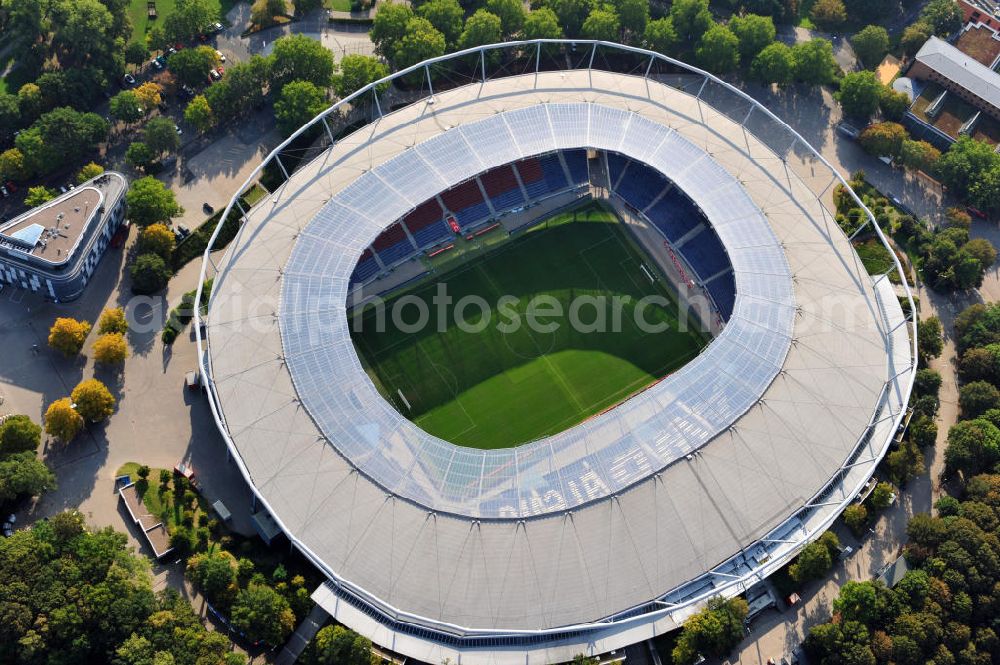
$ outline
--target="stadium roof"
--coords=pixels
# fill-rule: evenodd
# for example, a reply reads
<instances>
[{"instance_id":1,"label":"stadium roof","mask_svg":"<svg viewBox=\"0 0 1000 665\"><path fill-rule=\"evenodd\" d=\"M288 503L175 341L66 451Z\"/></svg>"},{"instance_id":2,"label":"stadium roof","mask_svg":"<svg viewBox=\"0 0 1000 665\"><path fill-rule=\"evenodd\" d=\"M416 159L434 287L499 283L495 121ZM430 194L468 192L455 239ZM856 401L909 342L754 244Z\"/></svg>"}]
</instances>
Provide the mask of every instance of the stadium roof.
<instances>
[{"instance_id":1,"label":"stadium roof","mask_svg":"<svg viewBox=\"0 0 1000 665\"><path fill-rule=\"evenodd\" d=\"M832 520L848 493L862 485L887 446L908 397L912 350L901 310L887 278L871 279L826 207L838 178L792 135L754 106L699 76L652 80L594 69L506 77L445 91L380 118L298 169L286 186L251 210L240 234L219 262L207 323L213 406L243 472L290 537L344 589L385 615L437 630L468 636L552 630L594 622L648 604L738 556L731 573L707 580L685 599L701 597L763 565L775 567ZM510 451L481 452L457 448L418 431L381 399L365 375L344 327L348 278L361 251L379 231L430 195L491 166L552 149L581 146L616 150L649 163L680 183L716 226L734 264L738 293L734 318L698 359L650 394L552 438ZM381 643L426 661L454 654L421 650L346 602L327 608ZM571 476L595 493L580 499L569 489ZM497 465L501 478L483 477L485 464ZM565 505L543 503L558 490ZM803 514L814 506L830 506L826 513ZM656 633L675 625L671 619L657 624ZM662 605L660 620L676 605Z\"/></svg>"}]
</instances>

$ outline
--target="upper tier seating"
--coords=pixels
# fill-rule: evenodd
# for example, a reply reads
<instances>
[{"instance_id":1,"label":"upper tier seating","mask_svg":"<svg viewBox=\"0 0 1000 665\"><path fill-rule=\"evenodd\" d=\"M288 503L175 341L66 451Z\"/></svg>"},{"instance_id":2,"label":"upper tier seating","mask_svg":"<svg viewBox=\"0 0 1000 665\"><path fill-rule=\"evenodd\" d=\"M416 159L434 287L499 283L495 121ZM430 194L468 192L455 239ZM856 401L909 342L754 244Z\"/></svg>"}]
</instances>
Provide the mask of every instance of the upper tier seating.
<instances>
[{"instance_id":1,"label":"upper tier seating","mask_svg":"<svg viewBox=\"0 0 1000 665\"><path fill-rule=\"evenodd\" d=\"M494 208L498 213L519 206L525 202L512 167L508 164L483 173L479 178Z\"/></svg>"},{"instance_id":2,"label":"upper tier seating","mask_svg":"<svg viewBox=\"0 0 1000 665\"><path fill-rule=\"evenodd\" d=\"M448 210L453 213L458 224L464 228L486 218L490 215L490 210L483 197L475 178L441 193L441 198Z\"/></svg>"}]
</instances>

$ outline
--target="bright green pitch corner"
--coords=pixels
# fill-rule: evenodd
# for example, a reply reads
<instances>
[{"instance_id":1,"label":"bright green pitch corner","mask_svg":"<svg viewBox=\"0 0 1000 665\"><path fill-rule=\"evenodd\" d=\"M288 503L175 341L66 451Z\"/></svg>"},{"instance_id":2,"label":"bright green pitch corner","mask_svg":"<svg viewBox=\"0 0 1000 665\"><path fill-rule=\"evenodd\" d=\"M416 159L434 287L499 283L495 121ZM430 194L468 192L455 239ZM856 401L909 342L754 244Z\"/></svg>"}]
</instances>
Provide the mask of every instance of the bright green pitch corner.
<instances>
[{"instance_id":1,"label":"bright green pitch corner","mask_svg":"<svg viewBox=\"0 0 1000 665\"><path fill-rule=\"evenodd\" d=\"M425 431L459 445L485 449L509 447L557 433L615 405L689 361L709 340L697 330L679 332L677 300L665 287L660 276L652 283L641 266L651 270L651 263L635 248L615 215L594 202L574 212L564 213L471 259L466 255L462 265L434 275L388 301L388 312L399 298L417 296L429 304L430 322L420 332L404 332L393 326L390 315L384 332L377 332L375 309L364 309L361 331L352 334L363 363L382 395ZM530 297L548 294L558 300L565 314L577 296L607 296L606 319L610 325L614 315L611 296L627 296L631 299L621 307L621 332L584 332L572 330L567 317L539 319L560 324L554 332L531 331L525 315ZM490 305L491 316L482 332L465 332L455 324L454 305L448 310L446 331L438 333L436 309L430 304L440 282L445 284L454 304L465 295L480 296ZM634 303L651 294L670 299L667 307L652 305L646 311L646 321L667 323L666 332L645 333L635 324ZM481 309L471 306L465 310L465 319L472 328L482 326ZM501 333L497 326L511 320L511 310L520 317L521 326L514 332ZM595 324L598 314L593 306L582 306L579 320ZM497 310L501 296L512 296L520 301L502 314ZM404 324L416 321L416 307L401 308Z\"/></svg>"}]
</instances>

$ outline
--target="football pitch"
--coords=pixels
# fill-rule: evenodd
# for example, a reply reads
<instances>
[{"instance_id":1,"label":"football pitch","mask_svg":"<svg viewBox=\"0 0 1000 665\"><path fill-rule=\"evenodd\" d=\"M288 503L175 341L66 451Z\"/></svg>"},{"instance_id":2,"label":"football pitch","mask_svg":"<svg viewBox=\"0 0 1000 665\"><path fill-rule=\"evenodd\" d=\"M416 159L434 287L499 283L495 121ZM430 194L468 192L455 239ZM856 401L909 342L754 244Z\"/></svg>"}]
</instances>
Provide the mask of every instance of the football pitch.
<instances>
[{"instance_id":1,"label":"football pitch","mask_svg":"<svg viewBox=\"0 0 1000 665\"><path fill-rule=\"evenodd\" d=\"M376 309L367 306L352 323L352 336L369 376L387 400L425 431L459 445L485 449L510 447L556 433L614 406L689 361L709 340L693 323L681 332L676 299L627 235L614 214L595 202L573 211L563 213L447 270L430 276L386 301L381 327ZM657 332L636 323L636 303L649 295L665 299L643 309L644 321L657 327ZM464 308L461 327L454 306L471 295L486 303L488 310L474 304ZM442 287L452 299L451 308L437 308L432 300ZM420 326L417 300L427 304L427 324ZM574 302L578 303L575 327L568 315ZM540 316L556 308L560 306L563 316ZM528 325L533 310L535 325Z\"/></svg>"}]
</instances>

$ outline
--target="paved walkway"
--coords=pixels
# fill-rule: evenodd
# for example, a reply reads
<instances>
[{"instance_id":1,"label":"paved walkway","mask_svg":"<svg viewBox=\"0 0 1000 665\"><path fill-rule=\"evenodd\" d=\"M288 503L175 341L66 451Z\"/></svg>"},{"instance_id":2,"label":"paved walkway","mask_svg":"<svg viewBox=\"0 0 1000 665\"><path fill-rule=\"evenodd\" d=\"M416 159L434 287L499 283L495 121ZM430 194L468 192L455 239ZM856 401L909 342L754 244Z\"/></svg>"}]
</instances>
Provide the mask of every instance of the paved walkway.
<instances>
[{"instance_id":1,"label":"paved walkway","mask_svg":"<svg viewBox=\"0 0 1000 665\"><path fill-rule=\"evenodd\" d=\"M309 615L299 625L275 660L275 665L292 665L298 658L320 629L329 620L329 615L320 605L316 604Z\"/></svg>"}]
</instances>

